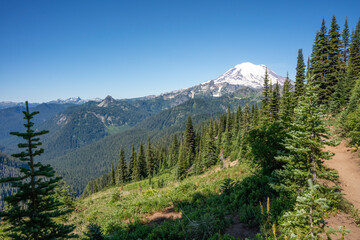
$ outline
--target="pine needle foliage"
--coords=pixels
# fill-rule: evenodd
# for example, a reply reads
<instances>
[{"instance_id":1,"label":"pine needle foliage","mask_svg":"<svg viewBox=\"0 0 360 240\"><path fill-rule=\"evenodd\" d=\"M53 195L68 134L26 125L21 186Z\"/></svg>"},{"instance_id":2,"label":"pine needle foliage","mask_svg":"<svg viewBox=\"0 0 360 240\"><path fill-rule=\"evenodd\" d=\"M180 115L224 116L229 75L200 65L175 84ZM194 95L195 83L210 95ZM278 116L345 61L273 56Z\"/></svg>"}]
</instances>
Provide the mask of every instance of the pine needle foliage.
<instances>
[{"instance_id":1,"label":"pine needle foliage","mask_svg":"<svg viewBox=\"0 0 360 240\"><path fill-rule=\"evenodd\" d=\"M0 213L0 217L11 226L5 230L12 239L28 239L32 240L45 239L62 239L76 237L71 233L75 226L56 223L55 218L62 216L72 211L71 209L65 210L60 210L60 206L63 205L59 200L55 198L55 189L62 177L55 177L55 172L50 165L44 165L40 162L36 162L35 158L43 153L45 149L39 148L41 144L39 136L46 134L49 131L35 131L31 128L35 125L31 120L38 112L29 112L28 102L26 102L26 111L23 111L26 130L25 132L12 132L9 134L23 138L25 142L17 144L19 148L23 148L26 150L16 154L11 155L27 164L27 166L20 168L21 175L17 177L10 177L1 179L0 183L9 183L18 190L14 195L8 196L4 199L7 203L7 210Z\"/></svg>"},{"instance_id":2,"label":"pine needle foliage","mask_svg":"<svg viewBox=\"0 0 360 240\"><path fill-rule=\"evenodd\" d=\"M316 92L317 86L314 82L314 78L311 74L307 76L308 82L306 92L304 97L295 109L295 119L290 128L289 136L285 142L285 148L289 151L288 155L277 157L277 160L285 162L283 169L277 171L281 184L277 188L283 190L286 192L294 194L303 190L303 186L306 186L308 178L312 180L315 184L319 178L323 178L327 179L331 178L323 165L323 160L329 159L330 155L329 153L323 151L323 147L326 143L324 139L327 139L327 130L323 122L324 116L319 109L319 100Z\"/></svg>"}]
</instances>

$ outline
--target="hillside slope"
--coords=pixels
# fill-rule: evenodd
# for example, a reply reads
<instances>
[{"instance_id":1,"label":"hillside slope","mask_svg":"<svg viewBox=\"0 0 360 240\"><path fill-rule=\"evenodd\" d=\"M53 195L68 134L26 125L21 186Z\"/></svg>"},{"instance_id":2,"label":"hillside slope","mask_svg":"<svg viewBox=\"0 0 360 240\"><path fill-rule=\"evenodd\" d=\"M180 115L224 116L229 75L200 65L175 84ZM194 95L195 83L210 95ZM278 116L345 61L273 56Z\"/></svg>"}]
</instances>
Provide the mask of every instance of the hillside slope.
<instances>
[{"instance_id":1,"label":"hillside slope","mask_svg":"<svg viewBox=\"0 0 360 240\"><path fill-rule=\"evenodd\" d=\"M110 170L112 161L117 164L120 147L124 148L125 152L129 156L132 143L137 148L141 141L145 142L149 136L154 142L171 134L185 129L185 120L189 114L192 118L195 125L207 120L212 116L217 116L225 111L229 105L235 108L239 105L244 105L247 98L233 97L222 97L220 98L210 98L206 100L200 99L193 99L169 110L166 110L150 117L132 128L121 133L109 136L64 155L47 161L61 174L74 192L78 195L82 193L89 180L97 178ZM255 103L260 99L257 97L258 92L254 92L253 98Z\"/></svg>"}]
</instances>

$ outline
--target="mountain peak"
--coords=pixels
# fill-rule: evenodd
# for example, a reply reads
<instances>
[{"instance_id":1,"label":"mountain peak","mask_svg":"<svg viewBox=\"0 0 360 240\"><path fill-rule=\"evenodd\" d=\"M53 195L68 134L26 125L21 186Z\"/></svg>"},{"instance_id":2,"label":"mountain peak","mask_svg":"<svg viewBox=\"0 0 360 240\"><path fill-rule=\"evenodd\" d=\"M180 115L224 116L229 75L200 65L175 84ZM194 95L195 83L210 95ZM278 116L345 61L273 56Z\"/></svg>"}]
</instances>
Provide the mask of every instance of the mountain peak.
<instances>
[{"instance_id":1,"label":"mountain peak","mask_svg":"<svg viewBox=\"0 0 360 240\"><path fill-rule=\"evenodd\" d=\"M101 107L106 107L111 103L115 102L116 100L112 97L109 95L108 96L96 106Z\"/></svg>"},{"instance_id":2,"label":"mountain peak","mask_svg":"<svg viewBox=\"0 0 360 240\"><path fill-rule=\"evenodd\" d=\"M250 62L244 62L233 67L217 78L213 80L215 84L223 84L227 83L233 85L240 85L245 87L249 87L257 89L263 87L264 78L266 69L267 69L270 82L274 83L279 82L279 84L283 85L286 79L286 78L278 75L270 69L263 65L257 65Z\"/></svg>"}]
</instances>

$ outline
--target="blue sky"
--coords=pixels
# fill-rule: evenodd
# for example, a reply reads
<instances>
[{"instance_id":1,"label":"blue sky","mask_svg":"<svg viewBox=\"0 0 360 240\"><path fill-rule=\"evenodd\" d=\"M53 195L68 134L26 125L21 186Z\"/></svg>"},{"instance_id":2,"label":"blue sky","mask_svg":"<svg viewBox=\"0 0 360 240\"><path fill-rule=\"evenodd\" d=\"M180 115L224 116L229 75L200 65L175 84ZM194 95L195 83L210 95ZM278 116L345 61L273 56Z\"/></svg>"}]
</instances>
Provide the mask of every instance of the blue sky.
<instances>
[{"instance_id":1,"label":"blue sky","mask_svg":"<svg viewBox=\"0 0 360 240\"><path fill-rule=\"evenodd\" d=\"M65 0L23 1L0 0L0 101L21 101L40 102L77 96L84 98L105 97L109 95L119 99L150 95L192 86L215 78L236 64L247 61L266 65L277 73L285 76L287 71L294 79L297 51L302 47L306 58L310 54L316 31L319 29L323 16L329 27L332 15L336 15L339 24L342 28L347 15L350 28L354 27L360 16L360 1L245 1L221 0L217 1L157 0L100 1L86 0L69 1Z\"/></svg>"}]
</instances>

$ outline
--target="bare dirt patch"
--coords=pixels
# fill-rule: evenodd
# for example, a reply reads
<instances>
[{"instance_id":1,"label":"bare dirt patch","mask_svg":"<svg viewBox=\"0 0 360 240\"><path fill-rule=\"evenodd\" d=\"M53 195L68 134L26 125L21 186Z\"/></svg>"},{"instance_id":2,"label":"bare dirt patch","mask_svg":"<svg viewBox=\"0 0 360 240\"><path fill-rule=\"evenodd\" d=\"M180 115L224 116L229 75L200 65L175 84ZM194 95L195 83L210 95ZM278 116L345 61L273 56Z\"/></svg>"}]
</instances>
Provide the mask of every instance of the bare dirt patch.
<instances>
[{"instance_id":1,"label":"bare dirt patch","mask_svg":"<svg viewBox=\"0 0 360 240\"><path fill-rule=\"evenodd\" d=\"M152 214L146 217L146 222L148 222L150 224L157 223L155 224L160 224L165 221L168 220L172 220L182 218L182 214L180 212L176 212L174 209L174 206L171 206L166 208L162 211L159 211Z\"/></svg>"},{"instance_id":2,"label":"bare dirt patch","mask_svg":"<svg viewBox=\"0 0 360 240\"><path fill-rule=\"evenodd\" d=\"M351 232L344 236L346 240L359 240L360 238L360 229L356 224L352 218L348 215L344 213L338 213L331 216L327 219L328 225L332 227L333 229L337 230L339 226L345 226L346 230L347 228ZM336 234L337 239L341 237L341 233Z\"/></svg>"}]
</instances>

